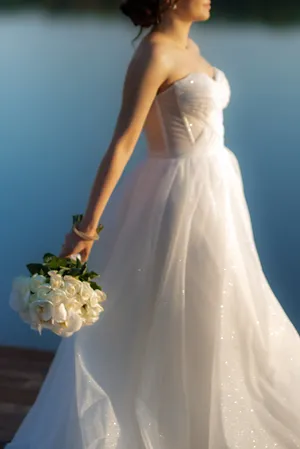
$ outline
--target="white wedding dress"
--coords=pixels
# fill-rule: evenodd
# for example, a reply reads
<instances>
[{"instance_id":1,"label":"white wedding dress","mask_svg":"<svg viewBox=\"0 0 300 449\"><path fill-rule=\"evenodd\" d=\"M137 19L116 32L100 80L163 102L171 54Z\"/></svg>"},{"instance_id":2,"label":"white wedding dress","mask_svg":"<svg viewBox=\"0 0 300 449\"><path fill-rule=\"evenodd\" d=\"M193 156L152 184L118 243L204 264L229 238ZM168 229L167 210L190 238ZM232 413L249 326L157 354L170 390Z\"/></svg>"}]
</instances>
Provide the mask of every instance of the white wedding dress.
<instances>
[{"instance_id":1,"label":"white wedding dress","mask_svg":"<svg viewBox=\"0 0 300 449\"><path fill-rule=\"evenodd\" d=\"M148 143L148 156L125 178L121 197L107 205L111 217L91 255L89 267L102 274L98 281L108 295L104 313L95 325L83 329L72 337L61 342L39 396L7 449L300 449L300 337L271 289L263 272L255 244L239 164L235 156L224 144L223 111L230 101L230 85L223 71L215 67L214 79L203 73L190 73L157 96L152 106L144 128Z\"/></svg>"}]
</instances>

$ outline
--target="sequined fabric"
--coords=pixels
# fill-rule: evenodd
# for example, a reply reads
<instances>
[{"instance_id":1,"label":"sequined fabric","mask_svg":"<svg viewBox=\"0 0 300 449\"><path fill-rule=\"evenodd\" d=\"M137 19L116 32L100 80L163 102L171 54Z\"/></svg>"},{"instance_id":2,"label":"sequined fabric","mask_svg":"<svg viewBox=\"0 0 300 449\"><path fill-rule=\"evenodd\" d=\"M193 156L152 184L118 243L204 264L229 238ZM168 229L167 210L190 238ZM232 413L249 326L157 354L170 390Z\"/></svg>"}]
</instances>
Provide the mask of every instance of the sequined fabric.
<instances>
[{"instance_id":1,"label":"sequined fabric","mask_svg":"<svg viewBox=\"0 0 300 449\"><path fill-rule=\"evenodd\" d=\"M102 221L105 226L103 237L91 254L90 267L101 274L100 283L108 295L105 311L99 322L62 341L48 375L38 398L8 449L300 449L300 338L271 289L264 274L256 248L238 160L225 143L223 112L230 102L231 90L225 73L216 67L214 79L202 73L190 73L156 97L145 124L149 155L127 177L122 186L122 195L111 199Z\"/></svg>"}]
</instances>

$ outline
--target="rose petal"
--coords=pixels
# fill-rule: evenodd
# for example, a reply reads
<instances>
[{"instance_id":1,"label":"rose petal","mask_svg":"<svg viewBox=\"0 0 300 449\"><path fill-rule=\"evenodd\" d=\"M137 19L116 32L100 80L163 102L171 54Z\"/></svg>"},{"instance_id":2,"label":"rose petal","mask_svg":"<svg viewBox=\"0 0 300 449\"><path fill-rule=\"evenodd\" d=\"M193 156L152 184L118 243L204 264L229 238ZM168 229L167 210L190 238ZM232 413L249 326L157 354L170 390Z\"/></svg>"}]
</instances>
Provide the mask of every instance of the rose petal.
<instances>
[{"instance_id":1,"label":"rose petal","mask_svg":"<svg viewBox=\"0 0 300 449\"><path fill-rule=\"evenodd\" d=\"M53 312L53 319L57 322L59 323L64 322L67 320L67 315L68 317L67 311L64 304L62 302L61 304L55 307Z\"/></svg>"}]
</instances>

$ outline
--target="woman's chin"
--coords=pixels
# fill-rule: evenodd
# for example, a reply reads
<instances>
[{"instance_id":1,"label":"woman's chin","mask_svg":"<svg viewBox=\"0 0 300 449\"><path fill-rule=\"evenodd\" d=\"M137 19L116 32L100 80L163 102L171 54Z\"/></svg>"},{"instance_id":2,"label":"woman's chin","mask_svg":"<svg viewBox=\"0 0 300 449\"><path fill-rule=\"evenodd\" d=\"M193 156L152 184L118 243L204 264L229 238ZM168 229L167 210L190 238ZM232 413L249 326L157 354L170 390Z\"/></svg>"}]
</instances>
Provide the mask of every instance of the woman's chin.
<instances>
[{"instance_id":1,"label":"woman's chin","mask_svg":"<svg viewBox=\"0 0 300 449\"><path fill-rule=\"evenodd\" d=\"M211 14L209 8L206 12L202 13L200 17L198 17L196 21L202 22L200 21L206 21L210 19Z\"/></svg>"}]
</instances>

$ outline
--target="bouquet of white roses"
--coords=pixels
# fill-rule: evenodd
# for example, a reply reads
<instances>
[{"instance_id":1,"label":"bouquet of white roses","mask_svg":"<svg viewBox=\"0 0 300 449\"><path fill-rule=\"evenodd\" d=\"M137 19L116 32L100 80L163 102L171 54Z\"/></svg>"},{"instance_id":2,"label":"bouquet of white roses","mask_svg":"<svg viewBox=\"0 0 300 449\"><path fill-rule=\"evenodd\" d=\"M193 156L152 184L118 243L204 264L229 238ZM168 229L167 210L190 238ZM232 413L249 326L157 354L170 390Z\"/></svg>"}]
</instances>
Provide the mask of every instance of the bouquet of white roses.
<instances>
[{"instance_id":1,"label":"bouquet of white roses","mask_svg":"<svg viewBox=\"0 0 300 449\"><path fill-rule=\"evenodd\" d=\"M86 263L81 263L80 256L68 258L60 258L48 252L43 258L43 263L34 263L26 265L31 276L20 276L14 279L9 301L11 308L17 312L23 321L29 324L33 330L38 330L40 334L43 328L48 329L61 337L69 337L79 330L82 326L91 325L97 321L103 309L102 304L106 299L106 295L98 284L93 279L100 276L93 271L89 272ZM73 216L73 223L78 222L82 216ZM97 229L98 233L103 229L102 225Z\"/></svg>"}]
</instances>

